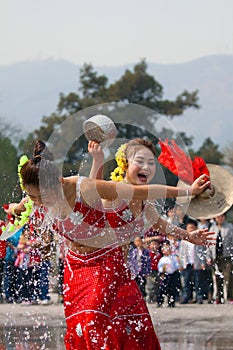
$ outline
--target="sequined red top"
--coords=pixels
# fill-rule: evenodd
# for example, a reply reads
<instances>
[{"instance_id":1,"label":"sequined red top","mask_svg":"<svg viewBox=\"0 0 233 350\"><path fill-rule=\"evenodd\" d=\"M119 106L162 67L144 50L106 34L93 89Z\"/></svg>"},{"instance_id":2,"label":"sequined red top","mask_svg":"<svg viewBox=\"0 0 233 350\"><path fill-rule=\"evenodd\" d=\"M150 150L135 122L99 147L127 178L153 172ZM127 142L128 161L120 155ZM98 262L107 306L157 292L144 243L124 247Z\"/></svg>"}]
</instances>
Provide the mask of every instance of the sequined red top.
<instances>
[{"instance_id":1,"label":"sequined red top","mask_svg":"<svg viewBox=\"0 0 233 350\"><path fill-rule=\"evenodd\" d=\"M77 190L76 203L70 216L62 220L58 220L57 225L60 233L70 241L77 242L81 244L100 247L111 244L118 243L128 243L136 236L142 234L144 228L143 211L136 219L129 207L127 201L123 200L117 207L111 208L104 208L101 199L100 199L91 207L84 203L80 193L80 184L83 178L84 177L79 177L77 184Z\"/></svg>"}]
</instances>

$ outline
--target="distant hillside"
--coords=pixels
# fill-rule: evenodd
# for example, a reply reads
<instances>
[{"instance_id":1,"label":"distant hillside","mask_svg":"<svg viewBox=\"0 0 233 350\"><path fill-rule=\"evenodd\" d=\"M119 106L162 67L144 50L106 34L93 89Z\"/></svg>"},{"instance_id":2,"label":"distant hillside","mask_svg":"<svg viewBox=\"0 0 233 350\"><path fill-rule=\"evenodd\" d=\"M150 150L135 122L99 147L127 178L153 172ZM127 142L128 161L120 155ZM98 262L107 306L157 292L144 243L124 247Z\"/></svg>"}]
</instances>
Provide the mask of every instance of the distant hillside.
<instances>
[{"instance_id":1,"label":"distant hillside","mask_svg":"<svg viewBox=\"0 0 233 350\"><path fill-rule=\"evenodd\" d=\"M148 63L148 72L154 76L157 81L161 83L164 88L164 98L174 98L186 89L190 91L198 89L199 93L201 110L189 110L181 117L176 117L171 120L174 127L181 131L185 131L189 135L194 136L194 146L198 148L207 137L211 137L213 141L221 146L225 146L229 142L233 141L232 131L233 127L233 56L222 55L205 57L190 62L179 64L164 64ZM31 131L40 126L41 120L44 115L49 115L56 110L60 92L67 93L78 90L79 74L80 66L64 60L57 60L50 59L38 61L29 61L6 66L0 66L0 117L20 126L27 132ZM111 83L123 74L126 68L132 69L135 63L117 67L108 67L102 66L94 67L98 72L105 74Z\"/></svg>"}]
</instances>

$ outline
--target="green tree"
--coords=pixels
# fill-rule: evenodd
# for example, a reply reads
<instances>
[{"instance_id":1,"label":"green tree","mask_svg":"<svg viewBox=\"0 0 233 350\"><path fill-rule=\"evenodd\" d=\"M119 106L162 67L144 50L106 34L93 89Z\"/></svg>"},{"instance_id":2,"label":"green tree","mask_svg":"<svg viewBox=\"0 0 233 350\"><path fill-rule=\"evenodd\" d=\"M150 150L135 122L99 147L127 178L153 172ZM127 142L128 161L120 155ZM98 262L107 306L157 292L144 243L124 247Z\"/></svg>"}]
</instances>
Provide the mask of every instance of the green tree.
<instances>
[{"instance_id":1,"label":"green tree","mask_svg":"<svg viewBox=\"0 0 233 350\"><path fill-rule=\"evenodd\" d=\"M190 92L185 91L178 96L174 101L163 99L163 87L155 78L147 73L147 64L145 60L141 60L131 71L127 69L125 72L115 83L108 85L108 78L104 75L100 75L96 72L91 64L84 64L80 71L80 87L78 93L72 92L67 95L61 93L59 102L56 111L49 116L43 117L41 127L30 134L25 143L21 141L21 148L24 152L31 149L35 139L41 138L46 141L57 127L61 123L67 118L72 115L91 106L107 103L122 102L126 102L126 106L121 116L118 106L113 104L113 108L112 117L115 112L120 119L117 125L118 131L118 137L123 137L129 139L136 137L146 137L153 142L157 144L157 138L153 135L159 135L155 126L158 115L162 114L171 118L181 115L188 108L199 108L198 101L198 91ZM87 148L87 143L83 135L71 149L69 154L67 155L65 168L70 169L75 168L75 162L81 162L83 153L85 153ZM137 106L137 113L132 113L132 109L127 107L127 103L134 104ZM72 130L66 130L66 137L71 139ZM192 139L183 134L184 139L190 144ZM149 108L143 108L138 114L138 105ZM108 110L105 111L103 106L100 112L108 114ZM173 138L173 131L168 134ZM81 125L84 120L80 118ZM63 141L57 140L58 143Z\"/></svg>"},{"instance_id":2,"label":"green tree","mask_svg":"<svg viewBox=\"0 0 233 350\"><path fill-rule=\"evenodd\" d=\"M100 97L104 98L107 87L108 78L104 75L100 75L98 76L97 72L95 72L92 65L90 64L86 64L86 62L82 68L81 67L80 74L80 80L81 86L79 90L81 91L83 100L84 99L91 99L100 98Z\"/></svg>"},{"instance_id":3,"label":"green tree","mask_svg":"<svg viewBox=\"0 0 233 350\"><path fill-rule=\"evenodd\" d=\"M127 70L120 79L110 86L107 92L109 101L124 101L141 105L152 109L163 115L171 117L181 115L185 109L193 107L194 108L199 108L198 101L197 90L191 93L186 90L173 101L167 99L163 100L163 89L162 85L147 73L148 66L144 58L142 61L135 65L133 72Z\"/></svg>"},{"instance_id":4,"label":"green tree","mask_svg":"<svg viewBox=\"0 0 233 350\"><path fill-rule=\"evenodd\" d=\"M132 103L143 105L151 108L155 107L155 104L158 99L162 98L163 93L163 89L161 85L151 76L146 72L147 68L146 62L143 59L140 63L135 65L133 72L127 69L121 78L113 84L111 84L108 90L108 101L126 101Z\"/></svg>"},{"instance_id":5,"label":"green tree","mask_svg":"<svg viewBox=\"0 0 233 350\"><path fill-rule=\"evenodd\" d=\"M202 157L205 161L207 163L215 164L220 165L223 163L223 159L224 155L218 150L219 146L215 144L214 143L211 139L212 138L207 138L203 143L203 144L198 150L195 154L196 155Z\"/></svg>"},{"instance_id":6,"label":"green tree","mask_svg":"<svg viewBox=\"0 0 233 350\"><path fill-rule=\"evenodd\" d=\"M181 115L188 108L199 108L198 99L198 91L191 92L185 91L178 95L174 101L166 99L163 100L163 87L155 78L147 73L148 66L145 60L141 60L131 71L127 69L123 75L114 83L109 86L107 85L108 81L107 77L103 75L98 75L91 64L84 64L80 71L80 95L73 92L67 95L60 94L60 99L57 110L60 115L64 113L66 114L75 113L82 109L101 103L112 102L119 102L121 101L136 104L150 108L158 113L172 118ZM152 119L150 113L143 121L143 126L151 128L154 124L155 112ZM140 127L142 120L135 120Z\"/></svg>"},{"instance_id":7,"label":"green tree","mask_svg":"<svg viewBox=\"0 0 233 350\"><path fill-rule=\"evenodd\" d=\"M1 204L0 202L1 208L5 203L9 203L17 200L20 198L20 189L17 184L18 180L17 169L18 160L16 147L12 144L11 139L3 134L0 130L0 169L1 173L0 182L1 193L0 198ZM0 214L2 220L6 219L5 218L5 214L2 210Z\"/></svg>"},{"instance_id":8,"label":"green tree","mask_svg":"<svg viewBox=\"0 0 233 350\"><path fill-rule=\"evenodd\" d=\"M127 69L120 79L113 84L111 84L107 90L107 102L116 101L120 101L137 104L146 107L151 108L149 109L155 113L148 112L148 114L143 116L143 118L139 115L131 116L131 121L140 126L142 126L147 130L155 132L155 122L160 114L170 118L181 115L188 108L192 108L199 109L198 98L198 90L190 93L186 90L179 95L177 97L174 101L162 98L164 94L162 85L152 76L147 73L148 66L145 60L141 60L133 69L133 72Z\"/></svg>"},{"instance_id":9,"label":"green tree","mask_svg":"<svg viewBox=\"0 0 233 350\"><path fill-rule=\"evenodd\" d=\"M76 93L72 92L67 95L61 93L59 102L57 108L59 114L65 113L72 114L90 106L91 106L105 102L107 102L107 86L108 78L103 75L99 75L94 69L92 65L85 63L83 67L80 70L80 80L79 78L80 85L79 92L80 90L80 95Z\"/></svg>"}]
</instances>

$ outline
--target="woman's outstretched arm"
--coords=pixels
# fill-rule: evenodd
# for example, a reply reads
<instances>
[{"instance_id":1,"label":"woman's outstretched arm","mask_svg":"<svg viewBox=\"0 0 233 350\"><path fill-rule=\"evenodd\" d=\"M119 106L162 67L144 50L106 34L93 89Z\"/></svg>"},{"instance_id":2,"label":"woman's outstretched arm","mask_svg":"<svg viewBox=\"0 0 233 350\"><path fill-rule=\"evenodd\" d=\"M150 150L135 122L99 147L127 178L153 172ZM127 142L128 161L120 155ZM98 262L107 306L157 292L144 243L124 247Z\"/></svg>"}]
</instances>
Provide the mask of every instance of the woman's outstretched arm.
<instances>
[{"instance_id":1,"label":"woman's outstretched arm","mask_svg":"<svg viewBox=\"0 0 233 350\"><path fill-rule=\"evenodd\" d=\"M81 189L82 195L86 203L90 204L95 202L99 198L110 200L114 200L118 198L130 199L150 200L164 198L171 198L187 196L188 197L202 193L206 188L210 186L210 181L205 180L209 178L205 175L201 175L191 186L183 187L179 187L156 184L148 185L134 185L118 182L111 182L103 180L96 180L87 178L82 181L81 185Z\"/></svg>"},{"instance_id":2,"label":"woman's outstretched arm","mask_svg":"<svg viewBox=\"0 0 233 350\"><path fill-rule=\"evenodd\" d=\"M164 234L171 237L172 236L178 239L185 240L197 245L211 245L215 244L214 232L208 232L208 229L198 229L194 231L190 232L175 225L170 223L166 220L162 218L156 209L154 205L149 203L145 206L144 210L146 221L147 219L147 224L155 230Z\"/></svg>"}]
</instances>

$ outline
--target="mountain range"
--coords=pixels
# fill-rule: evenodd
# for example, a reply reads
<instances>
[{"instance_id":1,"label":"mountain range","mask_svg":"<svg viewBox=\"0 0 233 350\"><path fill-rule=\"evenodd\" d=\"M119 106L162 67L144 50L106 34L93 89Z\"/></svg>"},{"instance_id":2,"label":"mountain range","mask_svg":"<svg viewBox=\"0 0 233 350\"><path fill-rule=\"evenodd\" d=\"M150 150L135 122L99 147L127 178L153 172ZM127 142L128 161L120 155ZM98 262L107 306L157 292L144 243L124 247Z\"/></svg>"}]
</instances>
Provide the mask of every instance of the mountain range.
<instances>
[{"instance_id":1,"label":"mountain range","mask_svg":"<svg viewBox=\"0 0 233 350\"><path fill-rule=\"evenodd\" d=\"M213 142L223 148L233 141L232 131L233 127L233 55L216 55L203 57L189 62L176 64L161 64L148 62L148 72L163 86L164 94L163 98L173 99L185 90L191 91L198 90L199 102L201 106L200 110L189 109L181 116L175 117L169 121L176 130L186 132L188 136L194 136L193 148L199 148L207 137L211 138ZM59 100L59 93L78 92L80 65L63 60L50 58L51 59L27 61L4 66L0 66L0 118L21 129L24 134L40 127L43 115L48 116L55 111ZM94 67L95 71L108 77L110 83L115 81L122 76L126 69L133 69L137 62L119 66L100 66Z\"/></svg>"}]
</instances>

